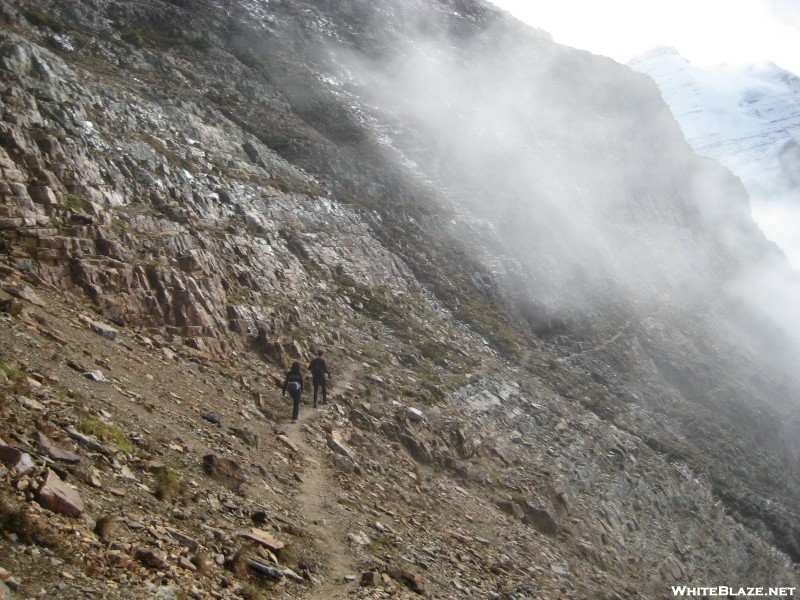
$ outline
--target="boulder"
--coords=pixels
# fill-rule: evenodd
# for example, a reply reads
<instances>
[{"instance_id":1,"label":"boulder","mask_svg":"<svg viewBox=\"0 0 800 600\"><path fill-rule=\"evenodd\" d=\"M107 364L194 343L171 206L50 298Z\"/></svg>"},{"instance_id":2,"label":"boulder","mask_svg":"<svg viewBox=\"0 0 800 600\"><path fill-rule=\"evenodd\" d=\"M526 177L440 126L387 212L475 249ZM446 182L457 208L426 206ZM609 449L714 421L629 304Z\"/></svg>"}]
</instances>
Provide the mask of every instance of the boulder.
<instances>
[{"instance_id":1,"label":"boulder","mask_svg":"<svg viewBox=\"0 0 800 600\"><path fill-rule=\"evenodd\" d=\"M44 304L31 287L24 284L19 285L7 285L3 286L3 289L10 294L19 298L27 301L37 306L44 306Z\"/></svg>"},{"instance_id":2,"label":"boulder","mask_svg":"<svg viewBox=\"0 0 800 600\"><path fill-rule=\"evenodd\" d=\"M433 456L429 445L412 427L407 427L399 436L400 441L408 450L414 458L422 462L429 463L433 461Z\"/></svg>"},{"instance_id":3,"label":"boulder","mask_svg":"<svg viewBox=\"0 0 800 600\"><path fill-rule=\"evenodd\" d=\"M407 408L406 415L408 419L414 422L419 422L425 420L424 414L419 410L415 408Z\"/></svg>"},{"instance_id":4,"label":"boulder","mask_svg":"<svg viewBox=\"0 0 800 600\"><path fill-rule=\"evenodd\" d=\"M338 454L336 454L333 459L335 465L337 469L346 473L353 473L356 469L356 463L349 457Z\"/></svg>"},{"instance_id":5,"label":"boulder","mask_svg":"<svg viewBox=\"0 0 800 600\"><path fill-rule=\"evenodd\" d=\"M525 517L525 513L520 505L515 502L511 501L502 500L497 502L498 507L504 512L520 520L521 520Z\"/></svg>"},{"instance_id":6,"label":"boulder","mask_svg":"<svg viewBox=\"0 0 800 600\"><path fill-rule=\"evenodd\" d=\"M43 507L57 513L73 517L78 517L84 512L84 503L79 493L61 480L57 474L52 470L48 470L43 481L36 491L35 496L38 503Z\"/></svg>"},{"instance_id":7,"label":"boulder","mask_svg":"<svg viewBox=\"0 0 800 600\"><path fill-rule=\"evenodd\" d=\"M299 454L300 450L298 446L292 442L289 438L284 435L280 435L276 438L293 452Z\"/></svg>"},{"instance_id":8,"label":"boulder","mask_svg":"<svg viewBox=\"0 0 800 600\"><path fill-rule=\"evenodd\" d=\"M210 411L203 414L202 417L205 420L213 424L218 424L222 421L218 413L213 411Z\"/></svg>"},{"instance_id":9,"label":"boulder","mask_svg":"<svg viewBox=\"0 0 800 600\"><path fill-rule=\"evenodd\" d=\"M540 532L551 535L556 534L561 520L556 512L549 507L541 506L537 507L527 503L525 511L525 522L531 524Z\"/></svg>"},{"instance_id":10,"label":"boulder","mask_svg":"<svg viewBox=\"0 0 800 600\"><path fill-rule=\"evenodd\" d=\"M144 565L153 568L162 568L167 566L167 555L164 551L152 548L138 548L135 553L135 558Z\"/></svg>"},{"instance_id":11,"label":"boulder","mask_svg":"<svg viewBox=\"0 0 800 600\"><path fill-rule=\"evenodd\" d=\"M354 460L355 458L354 452L346 445L342 442L335 439L330 439L328 443L329 448L338 454L346 457L350 459L350 460Z\"/></svg>"},{"instance_id":12,"label":"boulder","mask_svg":"<svg viewBox=\"0 0 800 600\"><path fill-rule=\"evenodd\" d=\"M220 457L214 454L209 454L203 457L204 470L207 475L234 491L238 490L247 479L245 474L238 463L228 458Z\"/></svg>"},{"instance_id":13,"label":"boulder","mask_svg":"<svg viewBox=\"0 0 800 600\"><path fill-rule=\"evenodd\" d=\"M116 340L118 334L118 330L102 323L93 321L90 324L91 329L96 333L110 340Z\"/></svg>"},{"instance_id":14,"label":"boulder","mask_svg":"<svg viewBox=\"0 0 800 600\"><path fill-rule=\"evenodd\" d=\"M57 446L46 436L40 432L36 432L34 439L40 452L48 456L54 460L73 464L80 462L81 458L75 453Z\"/></svg>"},{"instance_id":15,"label":"boulder","mask_svg":"<svg viewBox=\"0 0 800 600\"><path fill-rule=\"evenodd\" d=\"M273 537L271 533L257 528L251 528L250 530L237 533L238 536L255 542L265 547L274 552L278 551L285 546L285 544Z\"/></svg>"},{"instance_id":16,"label":"boulder","mask_svg":"<svg viewBox=\"0 0 800 600\"><path fill-rule=\"evenodd\" d=\"M366 546L371 544L371 540L365 533L360 531L356 531L347 534L347 538L353 543L359 546Z\"/></svg>"}]
</instances>

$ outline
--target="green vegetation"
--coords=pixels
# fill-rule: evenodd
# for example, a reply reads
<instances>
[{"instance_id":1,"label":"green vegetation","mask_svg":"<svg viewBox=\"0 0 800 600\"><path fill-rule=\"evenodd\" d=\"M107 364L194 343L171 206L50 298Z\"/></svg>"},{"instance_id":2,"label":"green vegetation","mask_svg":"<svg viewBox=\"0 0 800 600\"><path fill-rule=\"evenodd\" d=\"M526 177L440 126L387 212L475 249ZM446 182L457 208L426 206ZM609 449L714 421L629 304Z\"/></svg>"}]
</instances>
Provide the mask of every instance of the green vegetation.
<instances>
[{"instance_id":1,"label":"green vegetation","mask_svg":"<svg viewBox=\"0 0 800 600\"><path fill-rule=\"evenodd\" d=\"M119 31L121 39L125 42L138 49L150 48L158 50L164 50L177 47L182 45L191 44L191 41L185 40L162 34L151 28L145 30L122 23L114 23L114 27Z\"/></svg>"},{"instance_id":2,"label":"green vegetation","mask_svg":"<svg viewBox=\"0 0 800 600\"><path fill-rule=\"evenodd\" d=\"M253 553L253 545L250 543L245 543L224 566L242 580L247 580L250 575L250 571L247 565L247 555Z\"/></svg>"},{"instance_id":3,"label":"green vegetation","mask_svg":"<svg viewBox=\"0 0 800 600\"><path fill-rule=\"evenodd\" d=\"M157 483L155 493L156 497L161 500L168 502L172 501L176 496L182 494L184 490L183 484L175 471L168 467L166 469L157 473L155 477Z\"/></svg>"},{"instance_id":4,"label":"green vegetation","mask_svg":"<svg viewBox=\"0 0 800 600\"><path fill-rule=\"evenodd\" d=\"M376 554L380 551L380 547L377 542L374 541L369 544L364 546L363 545L363 550L368 553L371 554L375 555Z\"/></svg>"},{"instance_id":5,"label":"green vegetation","mask_svg":"<svg viewBox=\"0 0 800 600\"><path fill-rule=\"evenodd\" d=\"M81 212L85 211L87 207L87 203L84 199L74 194L67 194L65 200L65 207L75 212Z\"/></svg>"},{"instance_id":6,"label":"green vegetation","mask_svg":"<svg viewBox=\"0 0 800 600\"><path fill-rule=\"evenodd\" d=\"M288 565L292 565L292 566L297 564L297 557L295 549L293 545L288 544L283 547L277 550L275 554L281 564Z\"/></svg>"},{"instance_id":7,"label":"green vegetation","mask_svg":"<svg viewBox=\"0 0 800 600\"><path fill-rule=\"evenodd\" d=\"M188 43L197 50L204 51L214 47L213 42L205 36L202 36L191 39Z\"/></svg>"},{"instance_id":8,"label":"green vegetation","mask_svg":"<svg viewBox=\"0 0 800 600\"><path fill-rule=\"evenodd\" d=\"M130 443L122 430L113 425L105 423L93 417L88 417L79 423L78 430L86 434L93 435L99 439L107 441L113 444L120 450L126 453L130 453L132 449Z\"/></svg>"},{"instance_id":9,"label":"green vegetation","mask_svg":"<svg viewBox=\"0 0 800 600\"><path fill-rule=\"evenodd\" d=\"M64 33L67 29L63 24L56 20L51 16L36 10L23 10L22 15L33 25L39 27L46 27L57 33Z\"/></svg>"},{"instance_id":10,"label":"green vegetation","mask_svg":"<svg viewBox=\"0 0 800 600\"><path fill-rule=\"evenodd\" d=\"M138 49L144 48L144 41L140 32L134 29L129 28L121 31L121 38L122 40Z\"/></svg>"},{"instance_id":11,"label":"green vegetation","mask_svg":"<svg viewBox=\"0 0 800 600\"><path fill-rule=\"evenodd\" d=\"M16 381L20 379L23 373L17 368L7 364L8 363L0 362L0 370L2 370L10 381Z\"/></svg>"},{"instance_id":12,"label":"green vegetation","mask_svg":"<svg viewBox=\"0 0 800 600\"><path fill-rule=\"evenodd\" d=\"M588 394L580 399L580 404L604 420L613 421L619 411L619 401L613 400L604 390L591 390Z\"/></svg>"}]
</instances>

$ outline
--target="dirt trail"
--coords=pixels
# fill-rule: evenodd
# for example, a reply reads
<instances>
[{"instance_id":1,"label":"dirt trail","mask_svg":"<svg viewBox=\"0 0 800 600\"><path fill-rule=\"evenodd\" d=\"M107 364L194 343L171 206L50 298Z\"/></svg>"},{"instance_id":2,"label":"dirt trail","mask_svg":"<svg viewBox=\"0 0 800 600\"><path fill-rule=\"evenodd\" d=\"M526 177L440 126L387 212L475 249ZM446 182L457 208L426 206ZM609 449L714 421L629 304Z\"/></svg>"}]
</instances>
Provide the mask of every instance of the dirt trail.
<instances>
[{"instance_id":1,"label":"dirt trail","mask_svg":"<svg viewBox=\"0 0 800 600\"><path fill-rule=\"evenodd\" d=\"M357 575L357 562L351 547L346 543L348 528L340 517L336 498L340 489L328 470L321 468L320 461L325 460L324 455L305 441L304 424L312 424L323 414L305 404L301 409L299 424L287 424L286 435L298 448L307 465L302 475L301 493L297 497L298 509L317 547L324 557L322 572L314 577L321 583L309 589L307 598L329 600L348 598L348 592L358 583L349 583L344 580L344 575ZM356 365L350 364L336 380L336 393L342 392L351 381ZM313 392L306 395L307 401L311 401ZM320 405L322 410L327 408Z\"/></svg>"}]
</instances>

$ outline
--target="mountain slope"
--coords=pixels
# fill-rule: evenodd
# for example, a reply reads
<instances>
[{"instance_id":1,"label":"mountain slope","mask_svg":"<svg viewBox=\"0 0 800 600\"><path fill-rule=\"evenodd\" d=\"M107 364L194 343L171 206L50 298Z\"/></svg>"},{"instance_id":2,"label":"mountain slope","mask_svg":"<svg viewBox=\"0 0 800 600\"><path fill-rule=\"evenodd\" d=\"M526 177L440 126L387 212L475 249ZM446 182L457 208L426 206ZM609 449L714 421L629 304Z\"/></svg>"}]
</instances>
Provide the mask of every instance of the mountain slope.
<instances>
[{"instance_id":1,"label":"mountain slope","mask_svg":"<svg viewBox=\"0 0 800 600\"><path fill-rule=\"evenodd\" d=\"M695 67L671 48L660 48L637 57L629 63L631 68L653 77L692 147L701 155L716 158L742 180L753 202L754 214L768 235L782 246L796 263L796 246L793 240L796 227L788 228L785 223L776 222L776 217L796 219L797 195L792 170L781 158L782 151L792 142L800 139L800 77L770 63L739 67L724 65L713 68ZM777 211L775 204L784 205L781 212Z\"/></svg>"},{"instance_id":2,"label":"mountain slope","mask_svg":"<svg viewBox=\"0 0 800 600\"><path fill-rule=\"evenodd\" d=\"M751 221L741 184L717 164L694 156L651 80L615 63L560 46L480 2L150 2L41 4L2 2L2 227L4 414L1 437L40 460L33 477L8 466L10 485L2 488L5 515L38 515L36 483L52 465L33 440L37 430L71 445L70 425L103 435L95 420L131 435L136 445L91 452L72 445L101 476L101 489L77 479L92 518L123 517L126 523L153 520L152 532L134 526L116 535L77 523L82 557L68 571L89 577L107 598L146 594L145 586L174 584L194 596L237 594L239 581L264 587L236 557L271 559L236 535L256 522L295 548L274 558L306 578L278 588L291 597L343 597L354 585L342 582L343 568L380 573L412 588L423 570L434 596L464 593L512 598L559 593L605 598L667 593L669 583L741 580L743 585L789 585L799 548L795 331L775 324L781 313L763 313L746 288L753 271L783 280L785 265ZM307 361L316 346L325 346L340 378L335 403L318 414L305 409L302 429L286 424L274 381L291 360ZM17 550L0 555L29 579L83 593L46 566L26 564ZM196 537L198 548L170 552L152 571L137 548L177 545L168 528ZM162 458L194 492L153 495L158 477L147 465ZM247 472L247 482L204 468L209 453L237 460ZM220 561L196 574L180 560L205 554ZM132 573L115 586L104 587L117 560ZM85 568L104 552L114 550L95 574ZM336 492L337 502L317 502L306 495ZM119 475L127 462L144 488ZM203 423L213 410L223 417L221 429ZM105 491L123 484L118 507ZM121 343L98 337L113 325ZM87 380L96 365L110 382ZM409 404L423 409L424 422L405 411ZM71 527L66 517L55 517L59 532ZM74 550L54 544L61 561Z\"/></svg>"}]
</instances>

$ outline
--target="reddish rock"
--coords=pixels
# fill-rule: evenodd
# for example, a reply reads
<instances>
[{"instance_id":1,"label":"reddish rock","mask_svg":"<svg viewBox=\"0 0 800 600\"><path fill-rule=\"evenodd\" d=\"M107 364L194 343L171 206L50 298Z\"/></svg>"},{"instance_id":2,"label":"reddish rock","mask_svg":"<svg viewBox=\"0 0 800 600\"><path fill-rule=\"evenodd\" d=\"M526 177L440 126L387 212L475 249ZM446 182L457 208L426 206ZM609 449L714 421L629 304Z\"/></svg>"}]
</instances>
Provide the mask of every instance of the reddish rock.
<instances>
[{"instance_id":1,"label":"reddish rock","mask_svg":"<svg viewBox=\"0 0 800 600\"><path fill-rule=\"evenodd\" d=\"M80 516L84 510L84 504L79 493L62 481L54 471L48 470L42 483L36 491L36 500L41 506L54 512L74 517Z\"/></svg>"},{"instance_id":2,"label":"reddish rock","mask_svg":"<svg viewBox=\"0 0 800 600\"><path fill-rule=\"evenodd\" d=\"M135 558L146 566L153 568L161 568L167 566L167 555L163 551L151 548L138 548L135 553Z\"/></svg>"},{"instance_id":3,"label":"reddish rock","mask_svg":"<svg viewBox=\"0 0 800 600\"><path fill-rule=\"evenodd\" d=\"M39 451L48 456L54 460L69 463L78 463L80 460L80 456L73 452L61 448L57 446L46 436L40 432L36 432L34 439L38 447Z\"/></svg>"}]
</instances>

